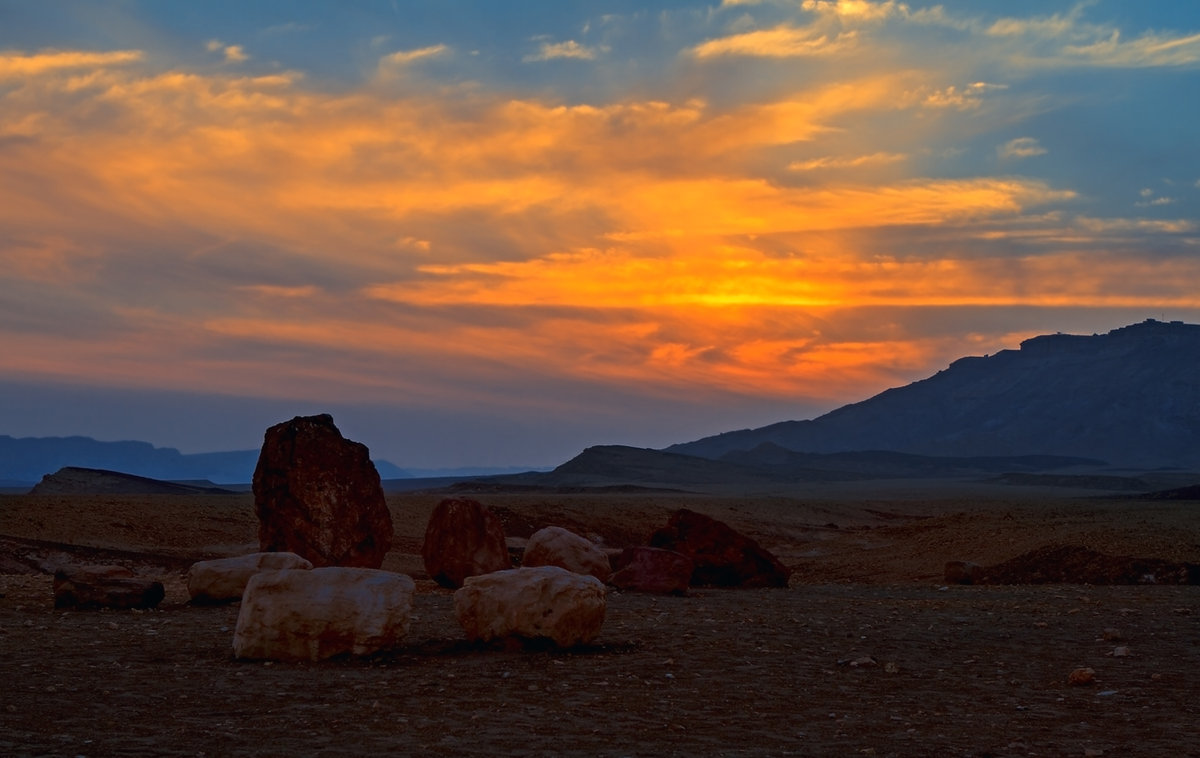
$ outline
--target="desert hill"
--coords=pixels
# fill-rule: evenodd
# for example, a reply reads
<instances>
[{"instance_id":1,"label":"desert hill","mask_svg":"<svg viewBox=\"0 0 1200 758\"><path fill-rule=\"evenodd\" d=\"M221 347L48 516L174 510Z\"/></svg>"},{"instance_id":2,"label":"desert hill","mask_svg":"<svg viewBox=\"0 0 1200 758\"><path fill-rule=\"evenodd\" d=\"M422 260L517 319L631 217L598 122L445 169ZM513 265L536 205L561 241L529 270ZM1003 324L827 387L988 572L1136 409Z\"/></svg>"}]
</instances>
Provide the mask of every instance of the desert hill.
<instances>
[{"instance_id":1,"label":"desert hill","mask_svg":"<svg viewBox=\"0 0 1200 758\"><path fill-rule=\"evenodd\" d=\"M36 495L110 494L169 495L225 494L234 494L233 490L220 488L210 482L171 482L106 470L77 467L65 467L52 474L47 474L29 493Z\"/></svg>"},{"instance_id":2,"label":"desert hill","mask_svg":"<svg viewBox=\"0 0 1200 758\"><path fill-rule=\"evenodd\" d=\"M1023 341L1019 350L1005 350L990 356L962 358L933 376L838 409L813 420L781 422L764 427L731 432L668 447L665 451L719 460L736 451L753 451L765 442L793 452L816 453L879 450L930 456L983 456L1048 455L1100 459L1116 466L1200 468L1200 325L1149 320L1100 335L1045 335Z\"/></svg>"}]
</instances>

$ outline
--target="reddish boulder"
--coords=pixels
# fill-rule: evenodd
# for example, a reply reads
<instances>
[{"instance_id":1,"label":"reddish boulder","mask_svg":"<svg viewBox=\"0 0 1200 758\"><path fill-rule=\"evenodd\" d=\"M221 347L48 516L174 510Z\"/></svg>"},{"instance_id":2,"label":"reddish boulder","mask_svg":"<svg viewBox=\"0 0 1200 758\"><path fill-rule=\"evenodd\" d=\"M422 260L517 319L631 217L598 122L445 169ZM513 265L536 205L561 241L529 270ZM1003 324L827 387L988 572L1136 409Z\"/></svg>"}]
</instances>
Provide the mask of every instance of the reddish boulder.
<instances>
[{"instance_id":1,"label":"reddish boulder","mask_svg":"<svg viewBox=\"0 0 1200 758\"><path fill-rule=\"evenodd\" d=\"M640 546L628 548L620 553L613 562L614 571L609 580L609 584L622 590L660 594L686 594L695 567L690 557L674 551L660 548Z\"/></svg>"},{"instance_id":2,"label":"reddish boulder","mask_svg":"<svg viewBox=\"0 0 1200 758\"><path fill-rule=\"evenodd\" d=\"M57 569L54 575L53 584L54 604L56 608L95 609L105 608L116 609L143 609L156 607L165 597L165 588L161 582L138 577L126 567L108 565L85 565Z\"/></svg>"},{"instance_id":3,"label":"reddish boulder","mask_svg":"<svg viewBox=\"0 0 1200 758\"><path fill-rule=\"evenodd\" d=\"M445 499L435 508L427 525L422 552L425 567L429 577L444 587L460 588L467 577L508 569L512 567L501 520L482 503L468 499Z\"/></svg>"},{"instance_id":4,"label":"reddish boulder","mask_svg":"<svg viewBox=\"0 0 1200 758\"><path fill-rule=\"evenodd\" d=\"M393 540L393 526L379 476L365 445L344 439L328 413L309 417L298 417L267 429L253 480L256 513L260 521L259 536L260 549L265 552L294 552L316 565L379 568Z\"/></svg>"},{"instance_id":5,"label":"reddish boulder","mask_svg":"<svg viewBox=\"0 0 1200 758\"><path fill-rule=\"evenodd\" d=\"M666 527L655 532L650 539L650 546L673 550L688 556L695 564L690 584L701 586L743 587L786 587L792 572L773 555L753 540L739 533L724 523L687 509L681 509L672 515Z\"/></svg>"}]
</instances>

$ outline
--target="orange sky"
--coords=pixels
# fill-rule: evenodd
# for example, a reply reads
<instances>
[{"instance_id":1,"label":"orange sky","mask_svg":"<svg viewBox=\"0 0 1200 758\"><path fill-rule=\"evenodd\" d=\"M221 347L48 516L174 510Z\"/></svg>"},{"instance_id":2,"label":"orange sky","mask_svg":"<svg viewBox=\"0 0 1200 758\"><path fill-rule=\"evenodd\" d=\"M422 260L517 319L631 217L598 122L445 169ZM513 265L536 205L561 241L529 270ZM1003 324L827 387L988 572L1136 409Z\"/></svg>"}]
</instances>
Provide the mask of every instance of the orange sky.
<instances>
[{"instance_id":1,"label":"orange sky","mask_svg":"<svg viewBox=\"0 0 1200 758\"><path fill-rule=\"evenodd\" d=\"M1185 105L1137 96L1166 79L1196 81L1200 25L1145 28L1076 6L1039 16L967 15L912 3L809 1L786 3L731 2L620 20L583 15L557 36L513 39L513 68L565 67L534 81L482 77L469 44L431 32L423 44L358 40L359 74L347 80L262 55L251 32L231 29L174 58L144 30L110 46L20 44L11 31L0 48L0 345L6 355L0 379L290 399L297 402L455 409L501 403L553 418L615 392L637 417L664 400L755 409L744 425L809 415L927 375L960 355L994 352L1042 331L1105 330L1150 316L1196 320L1200 307L1196 152L1158 159L1153 129L1128 149L1159 161L1133 176L1118 153L1131 107L1147 122L1180 118ZM631 30L641 23L676 45L636 70ZM723 432L722 417L668 426L663 435ZM668 444L642 429L629 443Z\"/></svg>"}]
</instances>

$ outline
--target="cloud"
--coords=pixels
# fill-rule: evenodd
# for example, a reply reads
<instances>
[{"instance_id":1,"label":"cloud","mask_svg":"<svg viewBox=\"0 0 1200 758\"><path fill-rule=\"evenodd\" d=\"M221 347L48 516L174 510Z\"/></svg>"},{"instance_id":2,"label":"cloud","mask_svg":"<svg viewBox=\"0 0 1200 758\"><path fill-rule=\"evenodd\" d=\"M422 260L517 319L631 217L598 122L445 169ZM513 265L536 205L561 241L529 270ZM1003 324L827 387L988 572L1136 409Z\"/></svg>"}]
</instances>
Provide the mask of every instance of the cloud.
<instances>
[{"instance_id":1,"label":"cloud","mask_svg":"<svg viewBox=\"0 0 1200 758\"><path fill-rule=\"evenodd\" d=\"M70 51L60 51L48 50L32 54L25 54L17 52L0 52L0 80L15 78L36 76L74 69L96 69L129 64L143 60L144 54L137 50L125 50L106 52Z\"/></svg>"},{"instance_id":2,"label":"cloud","mask_svg":"<svg viewBox=\"0 0 1200 758\"><path fill-rule=\"evenodd\" d=\"M997 153L1001 159L1022 159L1046 154L1047 150L1041 146L1035 138L1029 137L1019 137L1011 140L997 147Z\"/></svg>"},{"instance_id":3,"label":"cloud","mask_svg":"<svg viewBox=\"0 0 1200 758\"><path fill-rule=\"evenodd\" d=\"M411 50L398 51L382 56L379 62L380 69L403 67L413 63L431 58L443 56L450 52L450 47L442 43Z\"/></svg>"},{"instance_id":4,"label":"cloud","mask_svg":"<svg viewBox=\"0 0 1200 758\"><path fill-rule=\"evenodd\" d=\"M1179 220L1072 216L1079 190L1056 176L995 176L964 158L1022 131L1019 107L994 120L985 107L995 93L1038 90L1028 79L1008 90L957 58L937 66L915 52L911 58L821 68L730 97L693 55L674 60L680 82L665 77L647 97L636 83L607 95L558 97L481 84L398 93L369 81L337 87L311 85L299 72L239 77L231 68L147 70L137 52L5 54L0 60L6 140L0 147L0 335L15 372L66 380L86 374L100 382L322 398L388 402L400 395L441 403L562 403L604 390L640 396L831 398L847 401L926 372L931 362L956 355L963 342L885 328L934 309L1200 308L1188 284L1200 278L1200 263L1172 251L1197 246L1195 223ZM847 26L778 25L759 32L679 45L699 57L797 55L792 46L856 45L886 17L913 21L904 4L822 4L804 12ZM451 53L449 45L432 45L379 58L384 73ZM1031 137L1007 142L1012 158L1043 150ZM537 366L538 391L529 392L530 366Z\"/></svg>"},{"instance_id":5,"label":"cloud","mask_svg":"<svg viewBox=\"0 0 1200 758\"><path fill-rule=\"evenodd\" d=\"M788 164L789 171L811 171L835 168L854 168L895 163L903 161L908 157L904 154L877 152L872 154L849 157L842 157L824 156L819 158L795 161Z\"/></svg>"},{"instance_id":6,"label":"cloud","mask_svg":"<svg viewBox=\"0 0 1200 758\"><path fill-rule=\"evenodd\" d=\"M1009 85L974 82L963 87L954 85L944 88L921 93L921 103L924 107L963 110L970 110L982 106L984 96L990 92L1007 90Z\"/></svg>"},{"instance_id":7,"label":"cloud","mask_svg":"<svg viewBox=\"0 0 1200 758\"><path fill-rule=\"evenodd\" d=\"M522 61L529 62L539 62L560 59L595 60L599 54L606 52L607 48L601 47L590 47L582 45L572 39L563 42L553 43L544 40L540 46L539 52L525 56Z\"/></svg>"},{"instance_id":8,"label":"cloud","mask_svg":"<svg viewBox=\"0 0 1200 758\"><path fill-rule=\"evenodd\" d=\"M691 52L697 58L704 59L725 56L739 56L779 58L829 56L853 48L857 41L857 35L854 31L830 34L814 29L784 24L770 29L747 32L710 40L693 48Z\"/></svg>"},{"instance_id":9,"label":"cloud","mask_svg":"<svg viewBox=\"0 0 1200 758\"><path fill-rule=\"evenodd\" d=\"M207 42L205 47L208 52L220 52L223 56L226 62L235 63L242 62L249 60L249 56L241 45L227 45L216 39L212 39Z\"/></svg>"}]
</instances>

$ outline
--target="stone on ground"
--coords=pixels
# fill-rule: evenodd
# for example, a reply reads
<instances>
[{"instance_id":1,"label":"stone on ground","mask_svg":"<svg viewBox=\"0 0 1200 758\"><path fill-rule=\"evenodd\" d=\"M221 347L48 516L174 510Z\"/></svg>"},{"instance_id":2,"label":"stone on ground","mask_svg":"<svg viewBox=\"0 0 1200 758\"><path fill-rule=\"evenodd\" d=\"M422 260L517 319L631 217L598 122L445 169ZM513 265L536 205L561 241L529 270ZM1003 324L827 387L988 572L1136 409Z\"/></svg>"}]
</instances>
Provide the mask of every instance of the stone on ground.
<instances>
[{"instance_id":1,"label":"stone on ground","mask_svg":"<svg viewBox=\"0 0 1200 758\"><path fill-rule=\"evenodd\" d=\"M487 642L500 639L548 640L563 648L590 642L599 634L606 612L606 589L596 577L574 573L555 566L542 566L511 569L468 578L454 596L455 615L469 640Z\"/></svg>"},{"instance_id":2,"label":"stone on ground","mask_svg":"<svg viewBox=\"0 0 1200 758\"><path fill-rule=\"evenodd\" d=\"M265 570L298 569L308 570L313 568L312 563L299 555L289 552L257 552L246 555L196 562L188 569L187 584L191 601L197 604L229 602L241 599L246 585L251 576Z\"/></svg>"},{"instance_id":3,"label":"stone on ground","mask_svg":"<svg viewBox=\"0 0 1200 758\"><path fill-rule=\"evenodd\" d=\"M54 574L53 583L54 607L59 608L90 609L144 609L156 607L165 597L165 586L159 581L138 577L130 570L122 566L106 565L83 565L59 568Z\"/></svg>"},{"instance_id":4,"label":"stone on ground","mask_svg":"<svg viewBox=\"0 0 1200 758\"><path fill-rule=\"evenodd\" d=\"M445 499L435 508L427 525L422 551L425 568L430 578L445 587L460 588L466 578L511 568L512 564L509 554L501 521L492 511L479 502L468 499Z\"/></svg>"},{"instance_id":5,"label":"stone on ground","mask_svg":"<svg viewBox=\"0 0 1200 758\"><path fill-rule=\"evenodd\" d=\"M609 579L611 585L621 590L660 594L686 594L694 569L694 562L685 555L668 549L640 546L625 549L615 560L613 566L615 570Z\"/></svg>"},{"instance_id":6,"label":"stone on ground","mask_svg":"<svg viewBox=\"0 0 1200 758\"><path fill-rule=\"evenodd\" d=\"M268 428L253 479L256 512L260 522L259 543L263 552L295 552L318 566L349 566L379 568L393 540L393 526L379 476L365 445L344 439L328 414L314 416L296 418Z\"/></svg>"},{"instance_id":7,"label":"stone on ground","mask_svg":"<svg viewBox=\"0 0 1200 758\"><path fill-rule=\"evenodd\" d=\"M751 587L786 587L792 572L773 555L752 539L741 534L724 523L687 509L680 509L672 515L666 527L658 530L650 537L650 546L673 550L689 557L695 563L691 581L692 586Z\"/></svg>"},{"instance_id":8,"label":"stone on ground","mask_svg":"<svg viewBox=\"0 0 1200 758\"><path fill-rule=\"evenodd\" d=\"M522 565L531 567L544 566L556 566L576 573L594 576L602 582L608 581L611 571L610 561L606 552L593 542L562 527L549 526L535 532L528 540L523 553Z\"/></svg>"},{"instance_id":9,"label":"stone on ground","mask_svg":"<svg viewBox=\"0 0 1200 758\"><path fill-rule=\"evenodd\" d=\"M944 568L945 580L947 584L955 584L970 585L979 581L982 576L983 566L969 561L954 560L946 562Z\"/></svg>"},{"instance_id":10,"label":"stone on ground","mask_svg":"<svg viewBox=\"0 0 1200 758\"><path fill-rule=\"evenodd\" d=\"M414 582L407 575L367 568L324 567L310 570L285 569L255 573L247 583L238 617L233 643L235 657L244 659L299 660L317 661L341 654L364 655L397 647L409 630Z\"/></svg>"}]
</instances>

